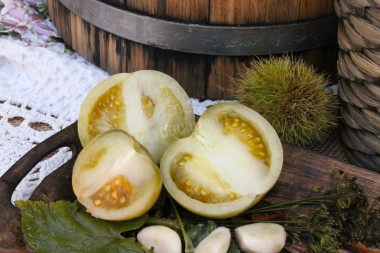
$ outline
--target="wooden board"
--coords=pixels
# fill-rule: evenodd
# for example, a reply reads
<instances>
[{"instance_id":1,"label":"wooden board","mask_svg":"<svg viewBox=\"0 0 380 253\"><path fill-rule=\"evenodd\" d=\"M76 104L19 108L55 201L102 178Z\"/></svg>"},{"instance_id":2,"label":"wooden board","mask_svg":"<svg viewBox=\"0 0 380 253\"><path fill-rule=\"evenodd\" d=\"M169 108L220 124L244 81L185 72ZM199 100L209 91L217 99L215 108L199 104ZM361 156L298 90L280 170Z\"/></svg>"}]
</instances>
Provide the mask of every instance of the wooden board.
<instances>
[{"instance_id":1,"label":"wooden board","mask_svg":"<svg viewBox=\"0 0 380 253\"><path fill-rule=\"evenodd\" d=\"M53 136L48 139L34 148L23 157L7 172L0 178L0 252L28 252L25 246L20 226L19 210L10 203L11 196L15 188L25 175L44 157L52 151L63 146L67 146L71 148L73 154L73 158L47 177L39 186L33 194L32 199L48 201L53 201L62 199L73 200L74 197L71 186L71 172L74 161L81 148L77 133L77 126L75 122L74 124ZM380 174L361 168L297 147L287 144L283 144L284 154L284 165L279 180L275 186L262 200L271 203L275 203L302 198L309 197L316 195L315 189L319 186L324 186L329 187L331 183L329 174L334 169L340 169L358 178L358 183L366 189L366 194L372 202L380 193ZM287 252L305 252L289 248Z\"/></svg>"}]
</instances>

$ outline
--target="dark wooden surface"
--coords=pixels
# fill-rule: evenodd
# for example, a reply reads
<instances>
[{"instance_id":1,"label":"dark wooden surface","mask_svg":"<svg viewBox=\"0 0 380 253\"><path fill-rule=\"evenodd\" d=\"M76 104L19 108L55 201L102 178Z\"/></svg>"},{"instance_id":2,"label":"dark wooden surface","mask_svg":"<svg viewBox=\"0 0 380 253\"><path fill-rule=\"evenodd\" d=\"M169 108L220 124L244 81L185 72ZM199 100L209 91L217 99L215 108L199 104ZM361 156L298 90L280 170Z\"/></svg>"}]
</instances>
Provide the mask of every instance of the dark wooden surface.
<instances>
[{"instance_id":1,"label":"dark wooden surface","mask_svg":"<svg viewBox=\"0 0 380 253\"><path fill-rule=\"evenodd\" d=\"M285 52L296 52L308 50L333 44L337 42L337 18L333 16L284 24L258 25L251 26L209 25L190 24L181 22L170 21L141 14L115 7L97 0L59 0L66 8L85 21L100 29L124 39L159 48L182 52L197 54L232 56L244 56L278 54Z\"/></svg>"},{"instance_id":2,"label":"dark wooden surface","mask_svg":"<svg viewBox=\"0 0 380 253\"><path fill-rule=\"evenodd\" d=\"M67 44L73 48L86 58L108 72L112 73L129 72L144 69L155 69L167 73L178 81L190 96L200 98L229 99L234 97L232 79L238 75L243 67L250 61L257 59L256 56L222 56L187 53L153 47L124 39L99 28L83 20L67 9L57 0L48 0L49 10L50 15L59 32ZM118 8L177 22L182 21L205 25L254 25L277 24L309 20L327 16L334 15L333 0L290 0L280 4L277 0L196 0L189 1L169 0L105 0L101 1ZM294 53L294 57L300 57L320 71L335 77L338 46L334 45L317 48L299 53ZM104 18L99 14L99 22Z\"/></svg>"},{"instance_id":3,"label":"dark wooden surface","mask_svg":"<svg viewBox=\"0 0 380 253\"><path fill-rule=\"evenodd\" d=\"M169 20L178 20L188 22L203 24L237 25L260 24L267 24L291 22L316 18L333 14L335 13L334 8L333 1L329 0L288 0L284 3L279 4L279 0L191 0L187 1L177 0L103 0L101 1L120 8L148 14L151 16L162 18Z\"/></svg>"},{"instance_id":4,"label":"dark wooden surface","mask_svg":"<svg viewBox=\"0 0 380 253\"><path fill-rule=\"evenodd\" d=\"M73 200L74 197L71 186L71 171L76 157L81 148L78 137L76 123L67 128L38 145L17 162L10 170L1 177L0 182L0 252L27 252L21 230L19 212L10 202L11 196L15 188L21 180L34 166L39 161L50 152L62 146L69 146L73 153L73 158L54 172L44 179L30 198L35 200L54 201L62 199ZM302 198L309 197L316 195L315 189L320 186L330 186L331 182L329 174L334 169L341 169L358 178L358 183L365 188L367 195L372 202L380 193L380 174L361 168L297 147L287 144L283 144L284 154L284 165L279 180L272 190L262 200L271 203L275 203ZM288 246L288 250L292 252L302 252L292 248ZM303 246L297 246L299 249Z\"/></svg>"}]
</instances>

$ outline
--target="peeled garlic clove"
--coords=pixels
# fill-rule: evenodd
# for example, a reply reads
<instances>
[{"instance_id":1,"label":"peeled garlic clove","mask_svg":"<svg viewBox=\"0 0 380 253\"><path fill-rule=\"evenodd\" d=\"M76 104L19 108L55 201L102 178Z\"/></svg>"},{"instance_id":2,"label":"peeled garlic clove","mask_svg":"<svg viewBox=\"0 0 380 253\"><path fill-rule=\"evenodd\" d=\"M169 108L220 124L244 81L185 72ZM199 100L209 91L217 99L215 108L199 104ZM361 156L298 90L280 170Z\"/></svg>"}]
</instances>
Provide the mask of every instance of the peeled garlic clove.
<instances>
[{"instance_id":1,"label":"peeled garlic clove","mask_svg":"<svg viewBox=\"0 0 380 253\"><path fill-rule=\"evenodd\" d=\"M255 223L253 224L245 225L235 229L235 233L236 239L239 245L243 252L250 253L277 253L281 251L285 244L286 240L286 233L284 228L280 225L272 223Z\"/></svg>"},{"instance_id":2,"label":"peeled garlic clove","mask_svg":"<svg viewBox=\"0 0 380 253\"><path fill-rule=\"evenodd\" d=\"M231 236L230 231L228 228L224 227L219 227L216 229L200 242L198 246L195 249L194 253L226 253L228 250L230 243Z\"/></svg>"},{"instance_id":3,"label":"peeled garlic clove","mask_svg":"<svg viewBox=\"0 0 380 253\"><path fill-rule=\"evenodd\" d=\"M149 249L153 247L155 253L181 253L182 246L180 238L178 234L173 230L167 227L159 225L155 225L153 226L149 226L142 229L137 235L137 240L145 247Z\"/></svg>"}]
</instances>

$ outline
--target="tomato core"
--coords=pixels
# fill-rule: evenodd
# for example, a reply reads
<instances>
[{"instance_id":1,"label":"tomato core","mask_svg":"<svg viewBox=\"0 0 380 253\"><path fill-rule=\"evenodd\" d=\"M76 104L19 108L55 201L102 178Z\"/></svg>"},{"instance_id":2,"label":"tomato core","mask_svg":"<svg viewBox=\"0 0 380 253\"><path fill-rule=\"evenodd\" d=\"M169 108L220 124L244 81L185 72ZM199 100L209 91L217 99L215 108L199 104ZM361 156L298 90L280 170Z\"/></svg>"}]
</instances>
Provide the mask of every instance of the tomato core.
<instances>
[{"instance_id":1,"label":"tomato core","mask_svg":"<svg viewBox=\"0 0 380 253\"><path fill-rule=\"evenodd\" d=\"M111 209L118 209L124 207L128 205L134 192L134 189L126 178L122 175L117 175L104 185L103 185L101 189L94 193L91 197L94 205L98 207L102 206Z\"/></svg>"},{"instance_id":2,"label":"tomato core","mask_svg":"<svg viewBox=\"0 0 380 253\"><path fill-rule=\"evenodd\" d=\"M141 99L142 107L144 113L147 118L150 119L153 115L155 107L155 105L151 98L148 96L142 95Z\"/></svg>"},{"instance_id":3,"label":"tomato core","mask_svg":"<svg viewBox=\"0 0 380 253\"><path fill-rule=\"evenodd\" d=\"M171 172L171 176L178 188L191 198L195 199L204 203L221 203L235 200L238 198L237 194L232 191L228 182L221 180L217 173L213 172L209 165L203 166L208 162L198 158L194 158L194 160L190 154L183 155L172 164Z\"/></svg>"},{"instance_id":4,"label":"tomato core","mask_svg":"<svg viewBox=\"0 0 380 253\"><path fill-rule=\"evenodd\" d=\"M270 163L271 157L269 153L265 143L263 141L261 136L255 127L254 127L246 121L237 116L237 114L232 112L226 112L218 115L219 121L223 126L223 135L233 134L237 136L239 140L248 145L250 149L250 153L254 156L260 159L270 168Z\"/></svg>"},{"instance_id":5,"label":"tomato core","mask_svg":"<svg viewBox=\"0 0 380 253\"><path fill-rule=\"evenodd\" d=\"M122 93L122 84L118 83L110 88L100 96L94 104L92 111L89 115L88 133L91 139L99 134L115 128L120 128L125 120L125 106L123 102Z\"/></svg>"}]
</instances>

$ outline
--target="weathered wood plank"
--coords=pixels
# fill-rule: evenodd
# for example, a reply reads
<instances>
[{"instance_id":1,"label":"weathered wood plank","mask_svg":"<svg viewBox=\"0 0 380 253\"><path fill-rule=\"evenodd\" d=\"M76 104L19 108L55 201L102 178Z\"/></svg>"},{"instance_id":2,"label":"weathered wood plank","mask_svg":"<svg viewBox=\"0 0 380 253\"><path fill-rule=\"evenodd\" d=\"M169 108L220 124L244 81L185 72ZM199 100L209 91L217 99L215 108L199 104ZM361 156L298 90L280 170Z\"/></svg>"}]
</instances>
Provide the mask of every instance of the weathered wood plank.
<instances>
[{"instance_id":1,"label":"weathered wood plank","mask_svg":"<svg viewBox=\"0 0 380 253\"><path fill-rule=\"evenodd\" d=\"M128 63L127 72L133 72L138 70L149 69L156 69L155 56L155 49L147 46L141 45L141 44L130 41L127 42L127 43L129 47L127 51L127 56L126 60Z\"/></svg>"},{"instance_id":2,"label":"weathered wood plank","mask_svg":"<svg viewBox=\"0 0 380 253\"><path fill-rule=\"evenodd\" d=\"M205 72L206 68L206 56L194 54L189 54L167 50L160 49L156 49L156 69L170 75L179 82L186 92L193 97L198 98L204 98L206 91L206 85L207 77Z\"/></svg>"},{"instance_id":3,"label":"weathered wood plank","mask_svg":"<svg viewBox=\"0 0 380 253\"><path fill-rule=\"evenodd\" d=\"M275 23L285 23L294 22L298 21L298 15L300 2L301 0L278 1L276 0L267 0L267 4L265 10L265 22L266 24ZM311 0L307 0L305 1L309 1Z\"/></svg>"},{"instance_id":4,"label":"weathered wood plank","mask_svg":"<svg viewBox=\"0 0 380 253\"><path fill-rule=\"evenodd\" d=\"M327 0L312 1L310 0L301 0L301 3L299 11L299 20L304 20L317 18L329 15L334 15L335 12L334 7L333 1Z\"/></svg>"},{"instance_id":5,"label":"weathered wood plank","mask_svg":"<svg viewBox=\"0 0 380 253\"><path fill-rule=\"evenodd\" d=\"M103 0L103 2L110 4L117 7L125 9L127 7L126 0Z\"/></svg>"},{"instance_id":6,"label":"weathered wood plank","mask_svg":"<svg viewBox=\"0 0 380 253\"><path fill-rule=\"evenodd\" d=\"M166 0L162 1L163 0L123 0L126 1L126 7L127 9L137 11L151 15L159 17L163 17L161 16L164 15L164 10L159 6L165 5Z\"/></svg>"},{"instance_id":7,"label":"weathered wood plank","mask_svg":"<svg viewBox=\"0 0 380 253\"><path fill-rule=\"evenodd\" d=\"M340 169L348 173L353 176L357 177L359 184L366 190L366 194L371 202L380 196L380 174L375 172L354 166L317 153L313 152L288 144L283 144L284 154L284 165L279 180L275 186L265 198L266 201L273 203L281 201L285 201L292 200L314 196L318 194L315 190L320 186L331 187L332 182L330 174L334 169Z\"/></svg>"},{"instance_id":8,"label":"weathered wood plank","mask_svg":"<svg viewBox=\"0 0 380 253\"><path fill-rule=\"evenodd\" d=\"M252 57L227 57L223 56L215 57L209 56L209 62L208 60L209 68L207 83L207 93L206 95L208 98L215 99L222 97L226 99L234 99L234 89L233 85L234 79L241 70L241 67L252 59Z\"/></svg>"},{"instance_id":9,"label":"weathered wood plank","mask_svg":"<svg viewBox=\"0 0 380 253\"><path fill-rule=\"evenodd\" d=\"M231 78L236 77L242 65L255 57L226 57L208 56L197 54L176 52L139 44L108 33L86 22L69 11L57 0L49 0L49 8L54 23L67 44L72 47L87 59L112 74L120 72L130 72L142 69L153 69L160 70L172 76L181 83L190 96L194 97L220 99L229 99L234 97L231 88ZM284 22L322 15L332 12L332 0L292 0L282 4L275 0L197 0L189 1L167 0L106 0L109 4L130 10L166 19L184 20L191 22L225 24L233 26L237 24L269 24L279 22ZM319 70L334 76L336 72L336 46L322 49L316 49L294 55L304 58L306 62L313 64ZM317 13L312 15L313 9Z\"/></svg>"},{"instance_id":10,"label":"weathered wood plank","mask_svg":"<svg viewBox=\"0 0 380 253\"><path fill-rule=\"evenodd\" d=\"M179 20L188 22L193 23L199 23L203 24L208 22L209 18L209 0L194 0L190 1L172 0L166 0L166 13L165 17L169 19Z\"/></svg>"},{"instance_id":11,"label":"weathered wood plank","mask_svg":"<svg viewBox=\"0 0 380 253\"><path fill-rule=\"evenodd\" d=\"M277 0L210 0L210 24L232 24L237 25L260 24L269 24L293 22L298 20L300 5L301 0L289 0L280 2Z\"/></svg>"}]
</instances>

